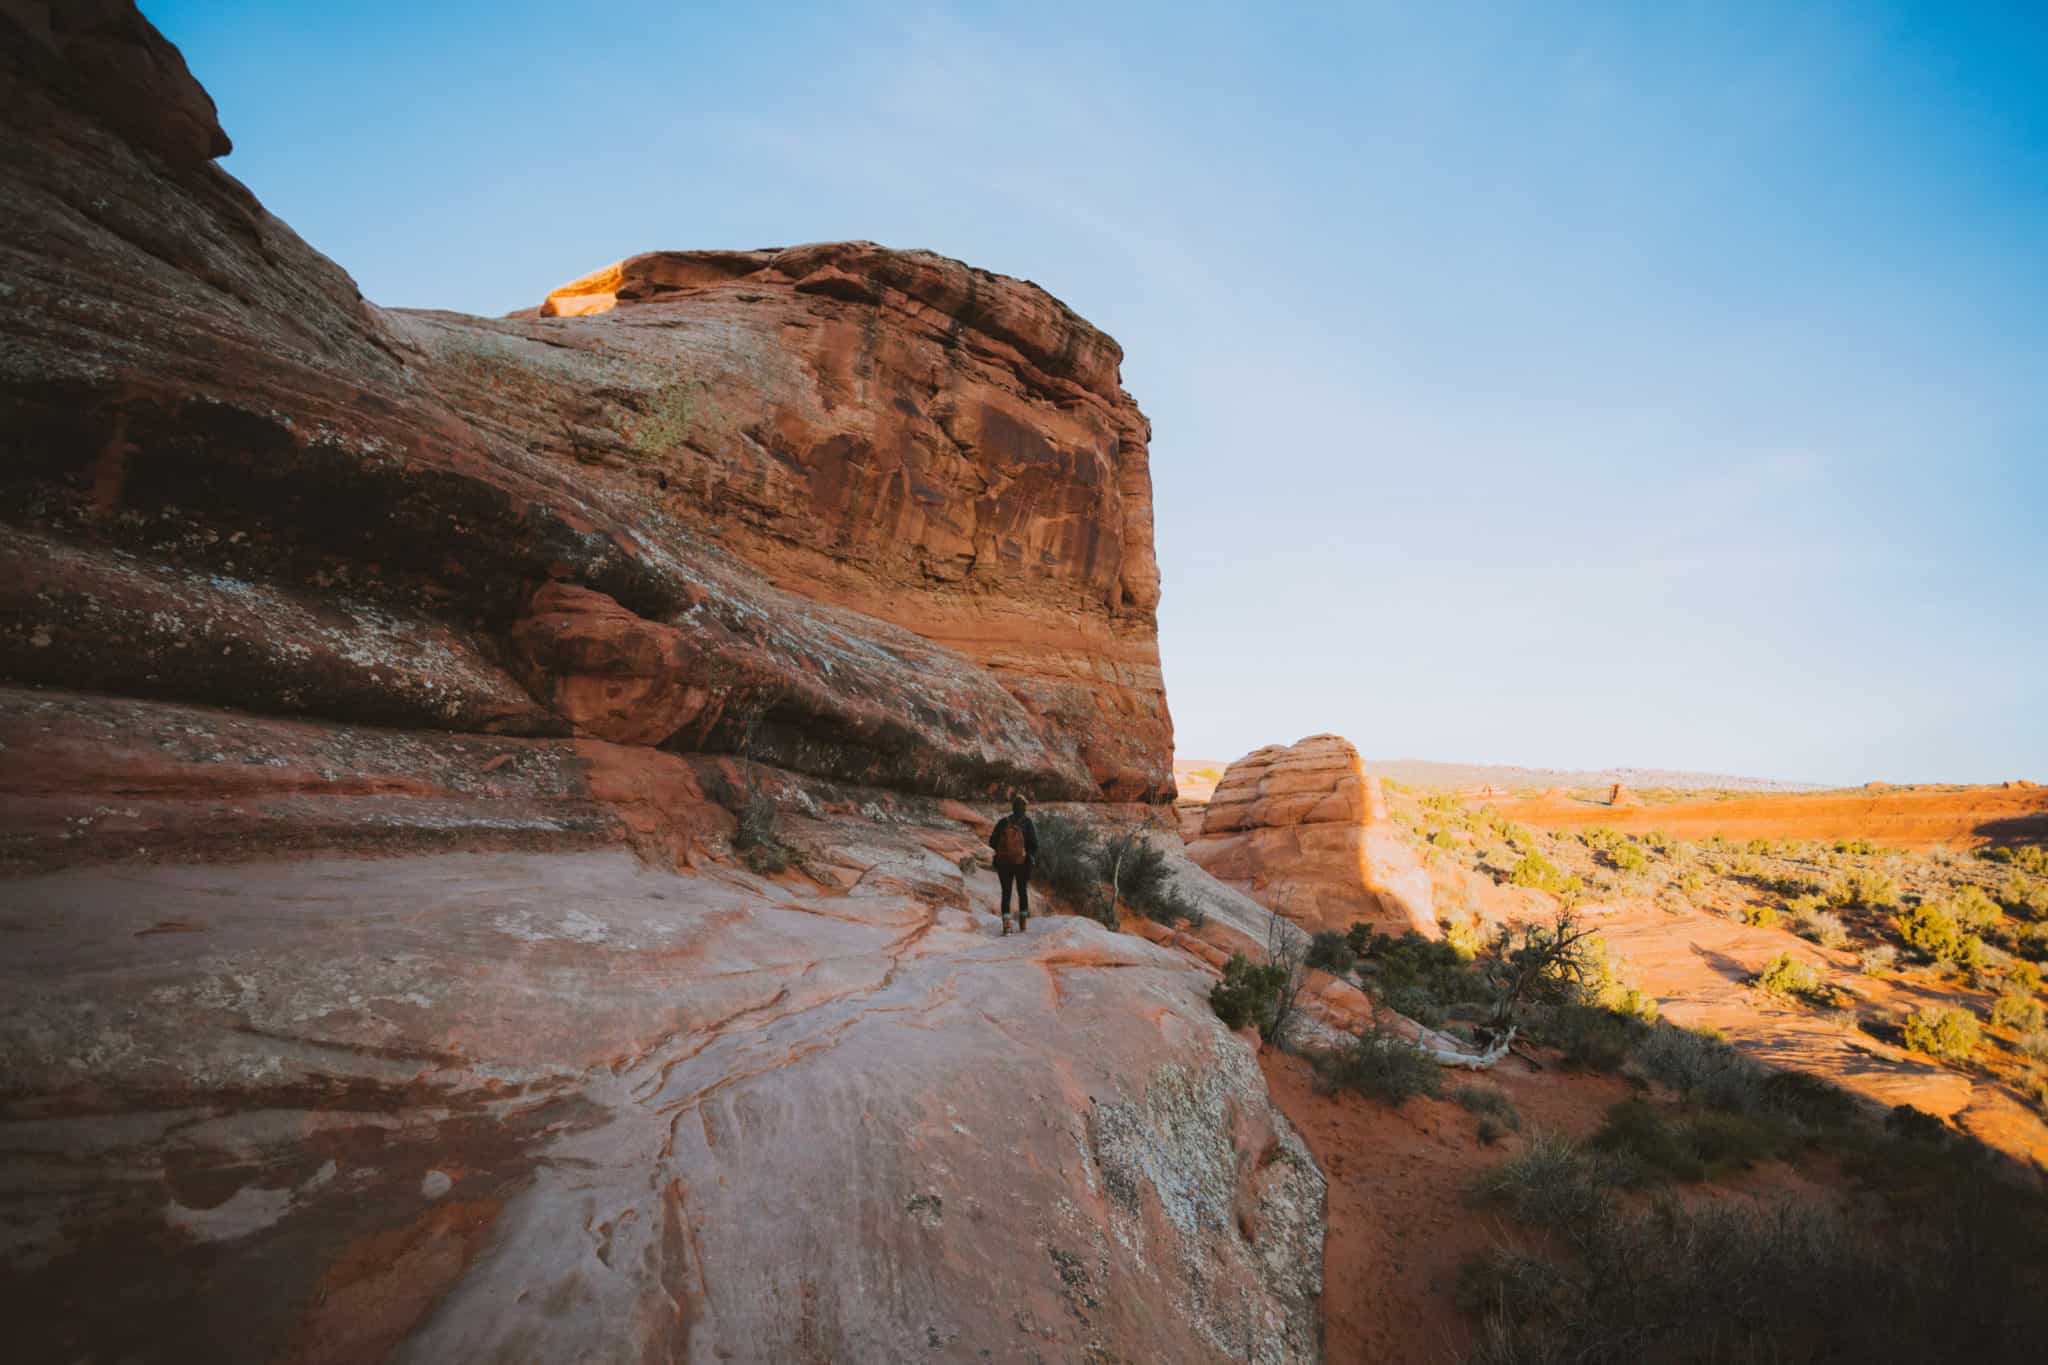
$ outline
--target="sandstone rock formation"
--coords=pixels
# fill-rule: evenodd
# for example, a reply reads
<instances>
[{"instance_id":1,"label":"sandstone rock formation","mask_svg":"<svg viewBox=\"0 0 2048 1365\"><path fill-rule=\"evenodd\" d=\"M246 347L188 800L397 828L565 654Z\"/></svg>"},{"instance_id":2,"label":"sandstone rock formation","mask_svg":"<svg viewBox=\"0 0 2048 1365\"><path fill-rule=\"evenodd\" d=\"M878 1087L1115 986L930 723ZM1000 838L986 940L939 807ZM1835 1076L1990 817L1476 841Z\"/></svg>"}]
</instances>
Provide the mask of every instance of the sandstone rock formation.
<instances>
[{"instance_id":1,"label":"sandstone rock formation","mask_svg":"<svg viewBox=\"0 0 2048 1365\"><path fill-rule=\"evenodd\" d=\"M0 407L0 1025L0 1305L16 1360L1314 1359L1324 1181L1267 1096L1249 1047L1214 1019L1200 960L1071 918L998 939L973 868L988 799L1013 788L1082 802L1171 800L1170 725L1158 676L1145 420L1118 383L1116 346L1033 285L867 244L634 258L528 315L499 321L379 310L212 162L229 144L177 53L123 0L1 4ZM743 825L790 866L766 878L734 860Z\"/></svg>"},{"instance_id":2,"label":"sandstone rock formation","mask_svg":"<svg viewBox=\"0 0 2048 1365\"><path fill-rule=\"evenodd\" d=\"M1642 805L1641 801L1625 783L1617 782L1610 785L1607 800L1608 807L1630 807Z\"/></svg>"},{"instance_id":3,"label":"sandstone rock formation","mask_svg":"<svg viewBox=\"0 0 2048 1365\"><path fill-rule=\"evenodd\" d=\"M1213 876L1308 930L1345 929L1360 919L1395 934L1411 928L1434 938L1438 933L1427 871L1390 821L1378 781L1363 774L1357 750L1339 735L1316 735L1289 746L1267 746L1231 763L1200 815L1200 834L1188 841L1189 854Z\"/></svg>"},{"instance_id":4,"label":"sandstone rock formation","mask_svg":"<svg viewBox=\"0 0 2048 1365\"><path fill-rule=\"evenodd\" d=\"M34 582L6 577L0 664L16 680L333 718L617 737L679 749L738 750L802 771L947 795L1159 800L1171 794L1170 729L1158 668L1146 421L1117 381L1118 347L1040 289L934 256L861 244L641 257L617 266L619 306L598 315L487 320L379 310L197 150L223 151L205 94L131 6L30 5L12 19L0 199L10 293L0 324L0 427L7 433L5 553L16 563L62 557ZM305 617L304 650L249 640L238 618Z\"/></svg>"}]
</instances>

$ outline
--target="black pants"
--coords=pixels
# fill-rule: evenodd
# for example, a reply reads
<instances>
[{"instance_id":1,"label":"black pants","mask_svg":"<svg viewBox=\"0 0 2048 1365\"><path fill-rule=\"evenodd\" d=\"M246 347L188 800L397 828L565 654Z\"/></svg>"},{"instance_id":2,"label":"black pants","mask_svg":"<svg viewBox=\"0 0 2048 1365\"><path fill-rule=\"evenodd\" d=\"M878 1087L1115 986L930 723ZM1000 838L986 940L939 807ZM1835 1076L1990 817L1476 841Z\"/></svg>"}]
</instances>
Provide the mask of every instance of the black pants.
<instances>
[{"instance_id":1,"label":"black pants","mask_svg":"<svg viewBox=\"0 0 2048 1365\"><path fill-rule=\"evenodd\" d=\"M1015 866L997 864L995 868L1001 887L1001 913L1005 916L1009 915L1012 886L1016 891L1019 915L1029 915L1028 888L1031 867L1027 864Z\"/></svg>"}]
</instances>

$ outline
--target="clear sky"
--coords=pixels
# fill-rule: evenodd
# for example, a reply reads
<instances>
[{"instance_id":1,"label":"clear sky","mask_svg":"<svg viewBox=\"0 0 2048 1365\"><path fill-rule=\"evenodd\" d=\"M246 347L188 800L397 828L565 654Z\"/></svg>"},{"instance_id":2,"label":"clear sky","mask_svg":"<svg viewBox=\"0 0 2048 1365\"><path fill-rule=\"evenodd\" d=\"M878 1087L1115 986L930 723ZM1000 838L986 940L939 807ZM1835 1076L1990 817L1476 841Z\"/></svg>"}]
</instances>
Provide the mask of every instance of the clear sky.
<instances>
[{"instance_id":1,"label":"clear sky","mask_svg":"<svg viewBox=\"0 0 2048 1365\"><path fill-rule=\"evenodd\" d=\"M1043 284L1124 344L1126 383L1153 419L1162 650L1182 754L1218 758L1332 729L1373 755L1556 766L1655 765L1818 781L2048 779L2048 4L1747 3L1216 5L831 6L143 0L213 94L237 149L225 165L380 303L498 313L537 302L551 286L634 251L861 239L928 248Z\"/></svg>"}]
</instances>

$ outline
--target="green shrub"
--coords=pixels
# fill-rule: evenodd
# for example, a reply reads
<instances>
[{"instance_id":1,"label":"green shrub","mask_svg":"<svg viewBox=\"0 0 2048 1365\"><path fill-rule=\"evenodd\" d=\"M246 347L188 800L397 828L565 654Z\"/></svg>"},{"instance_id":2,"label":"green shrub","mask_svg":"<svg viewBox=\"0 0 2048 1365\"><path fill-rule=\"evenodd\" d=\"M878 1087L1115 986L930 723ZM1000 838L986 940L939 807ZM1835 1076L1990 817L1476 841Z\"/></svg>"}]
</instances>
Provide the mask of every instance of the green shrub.
<instances>
[{"instance_id":1,"label":"green shrub","mask_svg":"<svg viewBox=\"0 0 2048 1365\"><path fill-rule=\"evenodd\" d=\"M1984 945L1980 939L1963 931L1954 918L1938 903L1928 902L1903 910L1895 917L1894 924L1903 942L1931 961L1952 963L1962 968L1975 969L1985 964Z\"/></svg>"},{"instance_id":2,"label":"green shrub","mask_svg":"<svg viewBox=\"0 0 2048 1365\"><path fill-rule=\"evenodd\" d=\"M1113 927L1116 913L1109 899L1107 881L1101 874L1103 843L1093 831L1076 821L1055 813L1041 813L1032 819L1039 843L1033 862L1034 880L1048 887L1078 913Z\"/></svg>"},{"instance_id":3,"label":"green shrub","mask_svg":"<svg viewBox=\"0 0 2048 1365\"><path fill-rule=\"evenodd\" d=\"M1234 953L1226 964L1221 981L1212 986L1209 1000L1215 1012L1228 1028L1236 1030L1255 1025L1266 1035L1287 982L1287 967L1279 963L1254 964L1242 953Z\"/></svg>"},{"instance_id":4,"label":"green shrub","mask_svg":"<svg viewBox=\"0 0 2048 1365\"><path fill-rule=\"evenodd\" d=\"M2015 1042L2016 1049L2024 1055L2034 1060L2048 1062L2048 1030L2036 1029L2022 1034Z\"/></svg>"},{"instance_id":5,"label":"green shrub","mask_svg":"<svg viewBox=\"0 0 2048 1365\"><path fill-rule=\"evenodd\" d=\"M1997 896L1998 901L2008 913L2035 919L2048 918L2048 882L2034 881L2016 870L2009 873Z\"/></svg>"},{"instance_id":6,"label":"green shrub","mask_svg":"<svg viewBox=\"0 0 2048 1365\"><path fill-rule=\"evenodd\" d=\"M1905 1047L1944 1060L1961 1061L1969 1059L1981 1038L1981 1030L1976 1016L1965 1008L1923 1008L1906 1020L1903 1031Z\"/></svg>"},{"instance_id":7,"label":"green shrub","mask_svg":"<svg viewBox=\"0 0 2048 1365\"><path fill-rule=\"evenodd\" d=\"M1741 912L1743 921L1751 926L1766 929L1774 929L1779 927L1780 917L1775 907L1760 903L1744 907Z\"/></svg>"},{"instance_id":8,"label":"green shrub","mask_svg":"<svg viewBox=\"0 0 2048 1365\"><path fill-rule=\"evenodd\" d=\"M1622 1159L1621 1169L1628 1183L1638 1184L1653 1180L1674 1179L1687 1182L1703 1179L1708 1171L1682 1130L1664 1120L1648 1103L1636 1098L1611 1106L1604 1125L1589 1143L1593 1149Z\"/></svg>"},{"instance_id":9,"label":"green shrub","mask_svg":"<svg viewBox=\"0 0 2048 1365\"><path fill-rule=\"evenodd\" d=\"M1446 917L1439 920L1444 942L1456 953L1462 962L1470 963L1483 951L1485 944L1477 919L1454 920Z\"/></svg>"},{"instance_id":10,"label":"green shrub","mask_svg":"<svg viewBox=\"0 0 2048 1365\"><path fill-rule=\"evenodd\" d=\"M1357 955L1349 945L1346 935L1334 930L1323 930L1313 935L1306 957L1306 965L1341 977L1347 974L1357 965Z\"/></svg>"},{"instance_id":11,"label":"green shrub","mask_svg":"<svg viewBox=\"0 0 2048 1365\"><path fill-rule=\"evenodd\" d=\"M1415 1095L1438 1095L1443 1085L1442 1068L1406 1038L1374 1028L1359 1034L1350 1046L1317 1058L1317 1075L1325 1090L1356 1090L1398 1108Z\"/></svg>"},{"instance_id":12,"label":"green shrub","mask_svg":"<svg viewBox=\"0 0 2048 1365\"><path fill-rule=\"evenodd\" d=\"M1789 999L1810 1000L1820 996L1825 990L1822 980L1811 965L1786 953L1781 953L1762 969L1753 980L1753 984L1766 993Z\"/></svg>"},{"instance_id":13,"label":"green shrub","mask_svg":"<svg viewBox=\"0 0 2048 1365\"><path fill-rule=\"evenodd\" d=\"M1899 906L1901 895L1896 882L1887 875L1869 869L1852 869L1834 882L1828 890L1829 899L1836 905L1851 908L1881 909Z\"/></svg>"},{"instance_id":14,"label":"green shrub","mask_svg":"<svg viewBox=\"0 0 2048 1365\"><path fill-rule=\"evenodd\" d=\"M1609 864L1619 871L1633 873L1646 871L1650 864L1650 859L1644 851L1632 842L1622 842L1606 851L1605 857Z\"/></svg>"},{"instance_id":15,"label":"green shrub","mask_svg":"<svg viewBox=\"0 0 2048 1365\"><path fill-rule=\"evenodd\" d=\"M1197 928L1205 918L1199 906L1175 886L1171 862L1165 851L1148 841L1141 830L1131 828L1105 840L1097 857L1097 874L1110 885L1106 895L1122 901L1150 920L1167 924L1184 923ZM1044 840L1041 831L1041 852Z\"/></svg>"},{"instance_id":16,"label":"green shrub","mask_svg":"<svg viewBox=\"0 0 2048 1365\"><path fill-rule=\"evenodd\" d=\"M1563 1050L1563 1064L1570 1069L1612 1071L1621 1067L1642 1033L1643 1025L1632 1018L1598 1006L1568 1005L1554 1009L1539 1031L1539 1037Z\"/></svg>"},{"instance_id":17,"label":"green shrub","mask_svg":"<svg viewBox=\"0 0 2048 1365\"><path fill-rule=\"evenodd\" d=\"M1848 941L1848 932L1845 924L1839 917L1821 908L1810 908L1802 904L1792 909L1793 931L1800 936L1827 948L1839 948ZM1809 898L1801 897L1802 902Z\"/></svg>"},{"instance_id":18,"label":"green shrub","mask_svg":"<svg viewBox=\"0 0 2048 1365\"><path fill-rule=\"evenodd\" d=\"M1580 878L1566 875L1553 863L1539 853L1532 850L1524 853L1509 875L1510 884L1547 892L1567 901L1576 898L1584 886Z\"/></svg>"},{"instance_id":19,"label":"green shrub","mask_svg":"<svg viewBox=\"0 0 2048 1365\"><path fill-rule=\"evenodd\" d=\"M2007 846L1989 847L1979 851L1979 856L1992 861L2015 867L2031 875L2048 877L2048 846Z\"/></svg>"},{"instance_id":20,"label":"green shrub","mask_svg":"<svg viewBox=\"0 0 2048 1365\"><path fill-rule=\"evenodd\" d=\"M2009 988L1998 994L1990 1013L1990 1022L1995 1026L2030 1033L2048 1027L2048 1013L2037 998L2024 990Z\"/></svg>"},{"instance_id":21,"label":"green shrub","mask_svg":"<svg viewBox=\"0 0 2048 1365\"><path fill-rule=\"evenodd\" d=\"M1487 1120L1506 1130L1519 1130L1521 1126L1520 1115L1509 1096L1495 1086L1472 1083L1468 1083L1452 1088L1448 1097L1470 1112L1481 1117L1483 1130Z\"/></svg>"},{"instance_id":22,"label":"green shrub","mask_svg":"<svg viewBox=\"0 0 2048 1365\"><path fill-rule=\"evenodd\" d=\"M1997 903L1980 888L1974 885L1963 885L1946 902L1947 913L1965 931L1979 934L1999 923L2004 916Z\"/></svg>"},{"instance_id":23,"label":"green shrub","mask_svg":"<svg viewBox=\"0 0 2048 1365\"><path fill-rule=\"evenodd\" d=\"M1906 1141L1934 1144L1943 1143L1953 1136L1953 1132L1939 1116L1923 1111L1912 1105L1903 1103L1894 1106L1887 1114L1884 1125L1887 1132Z\"/></svg>"},{"instance_id":24,"label":"green shrub","mask_svg":"<svg viewBox=\"0 0 2048 1365\"><path fill-rule=\"evenodd\" d=\"M1717 1035L1661 1023L1643 1032L1631 1051L1631 1061L1649 1078L1666 1085L1691 1101L1734 1112L1750 1112L1765 1104L1770 1070Z\"/></svg>"},{"instance_id":25,"label":"green shrub","mask_svg":"<svg viewBox=\"0 0 2048 1365\"><path fill-rule=\"evenodd\" d=\"M1896 969L1897 949L1891 944L1881 943L1863 951L1859 956L1859 970L1868 975L1877 976L1888 974Z\"/></svg>"},{"instance_id":26,"label":"green shrub","mask_svg":"<svg viewBox=\"0 0 2048 1365\"><path fill-rule=\"evenodd\" d=\"M1508 1203L1516 1219L1533 1226L1558 1227L1570 1236L1587 1234L1608 1214L1608 1187L1616 1182L1619 1173L1613 1162L1588 1152L1566 1137L1540 1133L1518 1154L1481 1178L1475 1185L1475 1195L1481 1199Z\"/></svg>"}]
</instances>

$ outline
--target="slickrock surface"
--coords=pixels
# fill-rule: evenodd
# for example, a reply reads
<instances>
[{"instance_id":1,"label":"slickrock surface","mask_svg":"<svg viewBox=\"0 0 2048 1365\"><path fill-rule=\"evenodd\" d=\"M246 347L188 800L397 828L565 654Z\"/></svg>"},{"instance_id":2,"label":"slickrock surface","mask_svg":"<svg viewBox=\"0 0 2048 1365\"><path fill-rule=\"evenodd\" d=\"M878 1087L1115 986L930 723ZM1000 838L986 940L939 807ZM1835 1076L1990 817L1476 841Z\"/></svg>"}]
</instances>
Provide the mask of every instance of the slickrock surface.
<instances>
[{"instance_id":1,"label":"slickrock surface","mask_svg":"<svg viewBox=\"0 0 2048 1365\"><path fill-rule=\"evenodd\" d=\"M1036 921L1029 936L995 937L986 908L970 914L959 867L920 843L944 829L819 823L795 835L847 888L763 881L730 867L679 876L611 850L76 870L9 883L0 923L12 947L0 973L8 997L4 1302L16 1359L407 1360L1315 1359L1324 1181L1286 1122L1273 1116L1251 1049L1218 1025L1185 958L1072 917Z\"/></svg>"},{"instance_id":2,"label":"slickrock surface","mask_svg":"<svg viewBox=\"0 0 2048 1365\"><path fill-rule=\"evenodd\" d=\"M1165 823L1172 737L1157 668L1146 422L1118 383L1116 346L1033 285L869 244L641 257L533 315L499 321L379 310L212 162L229 144L181 57L123 0L0 3L0 484L0 1296L11 1360L1314 1360L1317 1354L1324 1178L1268 1097L1250 1044L1214 1019L1207 959L1063 917L997 938L983 841L992 799L1015 789ZM789 867L771 879L741 869L741 844L768 827Z\"/></svg>"},{"instance_id":3,"label":"slickrock surface","mask_svg":"<svg viewBox=\"0 0 2048 1365\"><path fill-rule=\"evenodd\" d=\"M1377 780L1364 776L1356 748L1338 735L1317 735L1290 746L1267 746L1232 762L1200 814L1200 834L1188 841L1189 854L1210 874L1308 930L1344 930L1360 919L1395 934L1411 928L1434 938L1438 933L1428 873L1390 820Z\"/></svg>"}]
</instances>

